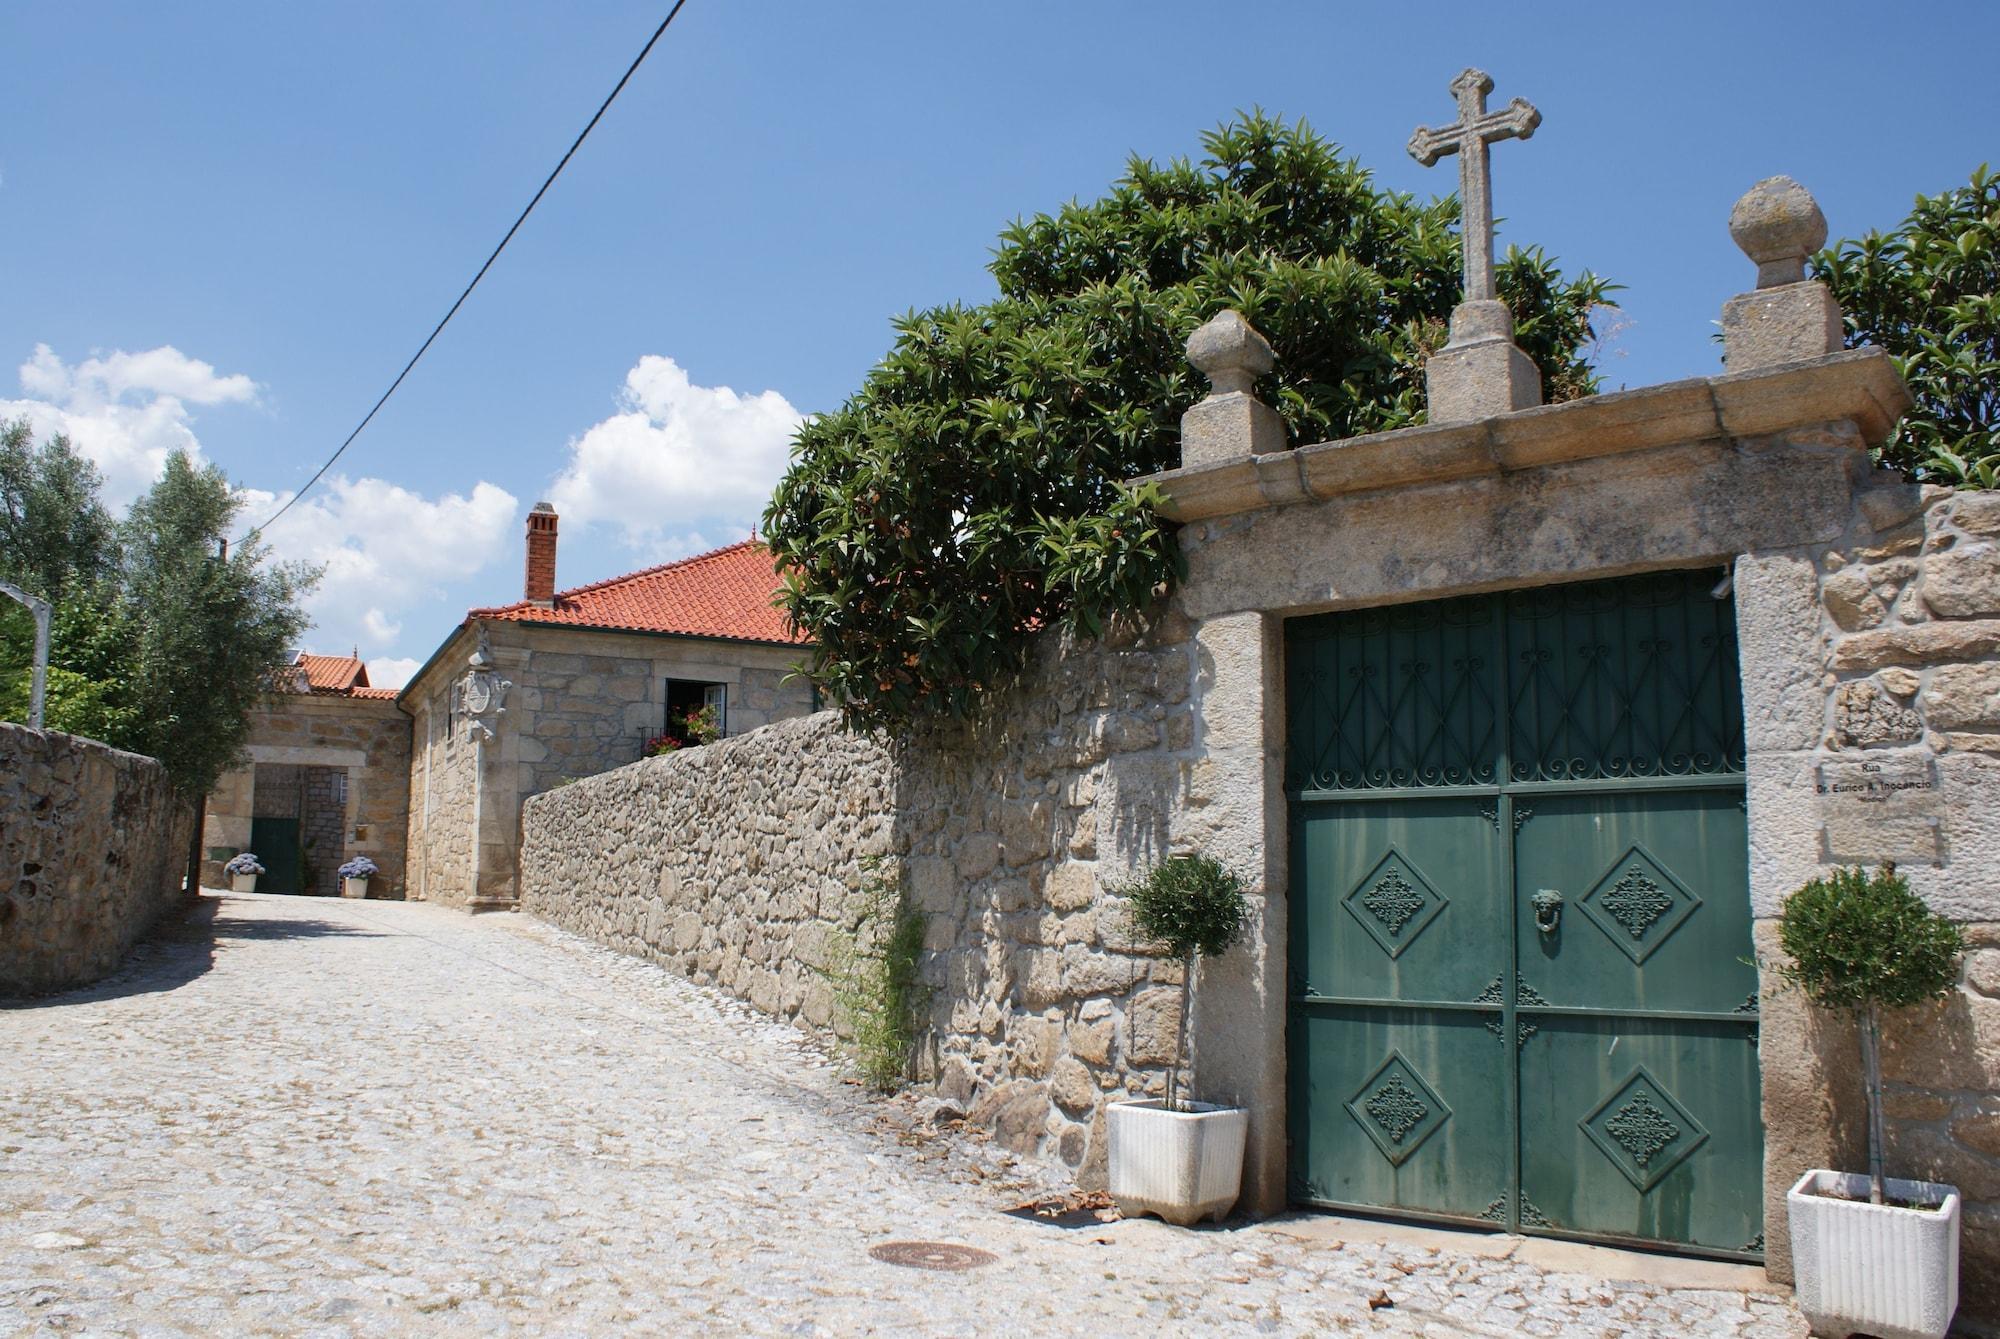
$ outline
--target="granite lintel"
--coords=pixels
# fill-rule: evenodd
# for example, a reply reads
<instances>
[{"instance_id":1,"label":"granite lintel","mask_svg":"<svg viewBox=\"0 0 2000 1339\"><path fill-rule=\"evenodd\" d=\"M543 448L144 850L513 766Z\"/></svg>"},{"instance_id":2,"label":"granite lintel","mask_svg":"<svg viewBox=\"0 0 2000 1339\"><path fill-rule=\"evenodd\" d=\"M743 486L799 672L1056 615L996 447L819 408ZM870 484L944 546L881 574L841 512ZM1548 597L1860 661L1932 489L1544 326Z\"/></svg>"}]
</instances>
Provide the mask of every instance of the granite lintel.
<instances>
[{"instance_id":1,"label":"granite lintel","mask_svg":"<svg viewBox=\"0 0 2000 1339\"><path fill-rule=\"evenodd\" d=\"M1711 378L1694 379L1527 409L1471 423L1424 425L1150 475L1168 494L1163 514L1174 521L1209 519L1301 500L1517 470L1705 440L1759 436L1836 421L1852 421L1868 446L1885 440L1912 401L1886 352L1860 347L1797 363Z\"/></svg>"}]
</instances>

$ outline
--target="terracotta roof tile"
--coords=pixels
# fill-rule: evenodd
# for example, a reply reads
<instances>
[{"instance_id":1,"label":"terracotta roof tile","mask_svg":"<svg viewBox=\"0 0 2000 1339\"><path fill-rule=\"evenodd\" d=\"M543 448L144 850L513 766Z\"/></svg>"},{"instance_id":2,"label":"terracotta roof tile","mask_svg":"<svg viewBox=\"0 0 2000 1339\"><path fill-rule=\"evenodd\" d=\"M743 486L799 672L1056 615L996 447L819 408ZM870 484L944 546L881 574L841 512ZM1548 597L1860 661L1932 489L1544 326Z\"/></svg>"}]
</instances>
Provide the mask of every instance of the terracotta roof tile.
<instances>
[{"instance_id":1,"label":"terracotta roof tile","mask_svg":"<svg viewBox=\"0 0 2000 1339\"><path fill-rule=\"evenodd\" d=\"M304 671L309 691L346 693L369 686L365 665L357 657L317 655L301 652L294 664Z\"/></svg>"},{"instance_id":2,"label":"terracotta roof tile","mask_svg":"<svg viewBox=\"0 0 2000 1339\"><path fill-rule=\"evenodd\" d=\"M556 594L550 609L525 601L506 606L470 610L470 618L786 644L803 643L773 600L781 586L770 549L754 538L710 552Z\"/></svg>"},{"instance_id":3,"label":"terracotta roof tile","mask_svg":"<svg viewBox=\"0 0 2000 1339\"><path fill-rule=\"evenodd\" d=\"M353 689L350 695L356 698L367 699L392 700L398 697L402 690L394 688L358 687Z\"/></svg>"}]
</instances>

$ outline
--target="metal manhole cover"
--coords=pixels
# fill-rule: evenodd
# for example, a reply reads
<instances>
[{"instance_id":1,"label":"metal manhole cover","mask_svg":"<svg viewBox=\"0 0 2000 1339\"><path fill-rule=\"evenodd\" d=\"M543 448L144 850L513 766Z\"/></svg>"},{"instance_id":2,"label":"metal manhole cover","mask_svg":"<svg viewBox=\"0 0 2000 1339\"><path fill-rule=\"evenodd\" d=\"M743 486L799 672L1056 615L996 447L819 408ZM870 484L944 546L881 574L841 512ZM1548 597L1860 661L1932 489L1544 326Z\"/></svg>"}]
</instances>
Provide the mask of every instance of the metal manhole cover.
<instances>
[{"instance_id":1,"label":"metal manhole cover","mask_svg":"<svg viewBox=\"0 0 2000 1339\"><path fill-rule=\"evenodd\" d=\"M882 1243L869 1249L869 1255L877 1261L907 1267L938 1271L962 1271L994 1263L997 1258L994 1254L977 1248L942 1242L906 1241Z\"/></svg>"}]
</instances>

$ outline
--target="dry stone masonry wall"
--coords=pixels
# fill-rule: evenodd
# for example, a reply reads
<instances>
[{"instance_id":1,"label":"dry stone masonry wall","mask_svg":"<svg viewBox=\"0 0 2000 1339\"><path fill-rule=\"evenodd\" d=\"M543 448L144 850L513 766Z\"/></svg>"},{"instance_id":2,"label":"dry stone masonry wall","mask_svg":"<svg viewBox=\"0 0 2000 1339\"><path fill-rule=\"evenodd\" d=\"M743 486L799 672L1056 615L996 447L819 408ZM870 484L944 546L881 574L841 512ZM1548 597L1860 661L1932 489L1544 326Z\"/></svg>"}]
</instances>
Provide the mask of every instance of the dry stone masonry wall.
<instances>
[{"instance_id":1,"label":"dry stone masonry wall","mask_svg":"<svg viewBox=\"0 0 2000 1339\"><path fill-rule=\"evenodd\" d=\"M130 947L166 912L181 904L193 812L178 799L158 761L74 736L0 722L0 997L42 994L89 983L114 971Z\"/></svg>"},{"instance_id":2,"label":"dry stone masonry wall","mask_svg":"<svg viewBox=\"0 0 2000 1339\"><path fill-rule=\"evenodd\" d=\"M693 980L718 986L770 1013L819 1030L835 1026L832 989L825 973L838 954L832 936L856 931L878 861L893 854L894 767L887 751L874 740L844 733L833 715L823 713L590 777L531 798L524 808L522 909L607 946L660 963Z\"/></svg>"},{"instance_id":3,"label":"dry stone masonry wall","mask_svg":"<svg viewBox=\"0 0 2000 1339\"><path fill-rule=\"evenodd\" d=\"M911 901L928 917L927 974L936 989L920 1072L1013 1150L1059 1159L1090 1188L1104 1184L1104 1104L1121 1096L1162 1094L1181 1013L1181 967L1134 937L1120 888L1179 848L1198 827L1203 803L1192 700L1198 667L1190 623L1170 609L1146 627L1116 627L1101 644L1053 646L1031 679L976 733L905 750L900 805L910 828L900 834Z\"/></svg>"},{"instance_id":4,"label":"dry stone masonry wall","mask_svg":"<svg viewBox=\"0 0 2000 1339\"><path fill-rule=\"evenodd\" d=\"M648 958L814 1029L835 1029L839 1021L827 977L839 940L856 932L871 879L888 879L926 919L927 1024L918 1044L918 1073L1016 1150L1061 1159L1089 1185L1102 1183L1104 1102L1127 1093L1161 1093L1180 1017L1180 966L1134 940L1117 888L1200 829L1201 796L1190 699L1198 669L1189 623L1170 610L1146 628L1123 627L1099 645L1054 647L1039 670L980 729L936 736L895 748L844 732L833 712L776 724L713 746L642 762L533 797L524 811L523 909L612 947Z\"/></svg>"},{"instance_id":5,"label":"dry stone masonry wall","mask_svg":"<svg viewBox=\"0 0 2000 1339\"><path fill-rule=\"evenodd\" d=\"M2000 899L1994 896L1995 795L2000 795L2000 493L1902 490L1913 505L1876 513L1867 540L1828 550L1818 563L1829 698L1824 777L1880 779L1882 791L1851 806L1881 811L1873 826L1893 844L1913 882L1935 905L1966 921L1971 944L1960 991L1945 1003L1903 1014L1890 1027L1883 1065L1889 1088L1889 1155L1894 1173L1956 1183L1968 1200L1964 1267L1968 1286L1985 1297L2000 1296ZM1827 827L1828 858L1841 859L1841 827Z\"/></svg>"}]
</instances>

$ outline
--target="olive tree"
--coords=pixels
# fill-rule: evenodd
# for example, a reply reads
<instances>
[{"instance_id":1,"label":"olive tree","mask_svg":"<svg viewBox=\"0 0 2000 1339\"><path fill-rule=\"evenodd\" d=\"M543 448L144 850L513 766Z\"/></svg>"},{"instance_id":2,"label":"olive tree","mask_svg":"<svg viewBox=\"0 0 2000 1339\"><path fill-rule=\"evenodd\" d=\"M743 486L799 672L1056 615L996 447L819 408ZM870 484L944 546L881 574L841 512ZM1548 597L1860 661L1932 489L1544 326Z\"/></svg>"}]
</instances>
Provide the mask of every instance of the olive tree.
<instances>
[{"instance_id":1,"label":"olive tree","mask_svg":"<svg viewBox=\"0 0 2000 1339\"><path fill-rule=\"evenodd\" d=\"M1817 1006L1854 1015L1859 1025L1868 1111L1869 1168L1872 1203L1883 1203L1884 1114L1880 1050L1881 1014L1946 996L1956 981L1966 943L1962 928L1931 910L1890 863L1871 876L1859 867L1838 869L1801 887L1783 903L1779 942L1791 961L1779 970L1783 978L1802 988Z\"/></svg>"}]
</instances>

